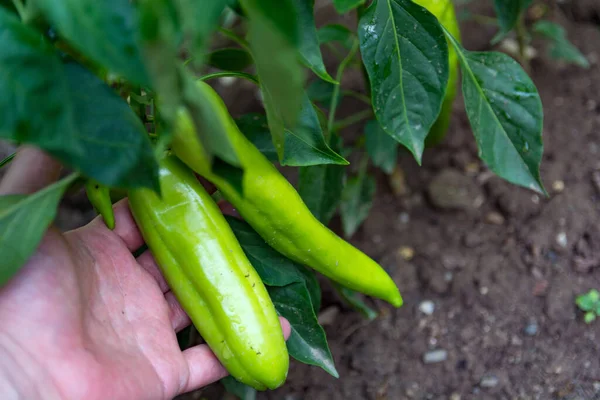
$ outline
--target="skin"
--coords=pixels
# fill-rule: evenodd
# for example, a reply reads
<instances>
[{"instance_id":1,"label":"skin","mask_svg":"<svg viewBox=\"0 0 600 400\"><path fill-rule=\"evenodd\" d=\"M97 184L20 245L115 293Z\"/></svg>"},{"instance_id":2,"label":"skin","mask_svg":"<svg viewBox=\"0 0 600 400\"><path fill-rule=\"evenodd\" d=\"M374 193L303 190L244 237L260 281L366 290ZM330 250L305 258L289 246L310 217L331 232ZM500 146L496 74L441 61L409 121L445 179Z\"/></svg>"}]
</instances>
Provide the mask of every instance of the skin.
<instances>
[{"instance_id":1,"label":"skin","mask_svg":"<svg viewBox=\"0 0 600 400\"><path fill-rule=\"evenodd\" d=\"M150 253L146 252L136 259L130 254L144 243L124 198L114 206L116 226L114 231L109 230L99 217L86 226L63 234L53 227L49 229L36 252L27 263L0 291L0 399L170 399L179 394L199 388L224 377L227 373L206 345L199 345L180 352L175 333L189 324L189 318L182 310L158 269ZM0 194L30 193L40 189L58 177L61 165L35 149L23 148L16 157L0 185ZM281 320L285 338L290 334L289 322Z\"/></svg>"}]
</instances>

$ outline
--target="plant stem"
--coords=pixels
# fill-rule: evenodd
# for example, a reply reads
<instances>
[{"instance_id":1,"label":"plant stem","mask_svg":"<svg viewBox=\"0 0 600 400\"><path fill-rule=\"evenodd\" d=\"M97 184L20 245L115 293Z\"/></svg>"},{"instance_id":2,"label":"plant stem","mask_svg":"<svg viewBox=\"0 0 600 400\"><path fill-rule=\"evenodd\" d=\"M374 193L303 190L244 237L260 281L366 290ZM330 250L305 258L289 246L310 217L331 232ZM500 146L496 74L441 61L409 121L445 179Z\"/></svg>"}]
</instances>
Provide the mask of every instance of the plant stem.
<instances>
[{"instance_id":1,"label":"plant stem","mask_svg":"<svg viewBox=\"0 0 600 400\"><path fill-rule=\"evenodd\" d=\"M363 102L368 105L371 106L371 99L367 96L364 94L355 91L349 90L345 90L341 91L342 95L352 97Z\"/></svg>"},{"instance_id":2,"label":"plant stem","mask_svg":"<svg viewBox=\"0 0 600 400\"><path fill-rule=\"evenodd\" d=\"M21 19L24 23L27 19L27 13L26 8L22 1L23 0L12 0L12 2L19 15Z\"/></svg>"},{"instance_id":3,"label":"plant stem","mask_svg":"<svg viewBox=\"0 0 600 400\"><path fill-rule=\"evenodd\" d=\"M245 50L250 53L251 53L250 46L248 42L243 38L238 35L234 32L228 29L223 28L219 28L218 31L224 36L230 39L238 44Z\"/></svg>"},{"instance_id":4,"label":"plant stem","mask_svg":"<svg viewBox=\"0 0 600 400\"><path fill-rule=\"evenodd\" d=\"M519 17L515 28L519 49L519 55L520 61L525 71L529 74L530 70L529 61L528 61L526 52L527 50L527 44L526 35L527 35L524 18L524 12Z\"/></svg>"},{"instance_id":5,"label":"plant stem","mask_svg":"<svg viewBox=\"0 0 600 400\"><path fill-rule=\"evenodd\" d=\"M343 76L343 72L348 64L354 57L358 49L358 42L359 41L355 40L351 49L347 55L342 61L338 67L335 78L338 84L334 86L329 109L330 110L328 118L326 137L326 142L328 141L331 131L332 131L335 119L335 114L337 106L340 90L341 80Z\"/></svg>"},{"instance_id":6,"label":"plant stem","mask_svg":"<svg viewBox=\"0 0 600 400\"><path fill-rule=\"evenodd\" d=\"M13 152L13 153L6 157L1 161L0 162L0 168L4 167L4 166L12 161L16 155L16 152Z\"/></svg>"},{"instance_id":7,"label":"plant stem","mask_svg":"<svg viewBox=\"0 0 600 400\"><path fill-rule=\"evenodd\" d=\"M336 131L346 128L346 127L361 121L374 115L372 109L366 109L351 115L348 117L338 121L333 125L333 130Z\"/></svg>"}]
</instances>

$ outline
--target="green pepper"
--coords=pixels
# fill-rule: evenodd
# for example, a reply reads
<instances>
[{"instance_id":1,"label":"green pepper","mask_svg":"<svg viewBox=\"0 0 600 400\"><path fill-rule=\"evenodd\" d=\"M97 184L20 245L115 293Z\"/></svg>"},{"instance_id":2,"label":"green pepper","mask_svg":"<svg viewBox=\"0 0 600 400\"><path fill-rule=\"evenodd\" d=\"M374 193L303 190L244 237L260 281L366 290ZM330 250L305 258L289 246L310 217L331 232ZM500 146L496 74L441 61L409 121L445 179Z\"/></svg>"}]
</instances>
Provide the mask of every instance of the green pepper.
<instances>
[{"instance_id":1,"label":"green pepper","mask_svg":"<svg viewBox=\"0 0 600 400\"><path fill-rule=\"evenodd\" d=\"M149 189L135 189L128 192L131 210L144 238L172 291L206 342L231 375L239 381L260 390L277 388L286 380L289 358L280 323L276 311L260 278L250 263L217 205L196 178L192 171L176 158L169 155L160 161L160 178L161 196Z\"/></svg>"},{"instance_id":2,"label":"green pepper","mask_svg":"<svg viewBox=\"0 0 600 400\"><path fill-rule=\"evenodd\" d=\"M431 129L426 139L426 145L429 147L434 146L442 141L445 136L449 126L452 114L453 103L456 96L459 76L459 63L458 56L451 43L448 41L449 67L449 77L445 95L440 114ZM460 41L460 30L452 0L412 0L416 3L424 7L434 15L439 21L456 39Z\"/></svg>"},{"instance_id":3,"label":"green pepper","mask_svg":"<svg viewBox=\"0 0 600 400\"><path fill-rule=\"evenodd\" d=\"M115 226L115 220L110 193L110 189L96 181L90 179L85 183L85 188L88 199L94 208L102 217L106 225L109 229L113 230Z\"/></svg>"},{"instance_id":4,"label":"green pepper","mask_svg":"<svg viewBox=\"0 0 600 400\"><path fill-rule=\"evenodd\" d=\"M216 92L207 84L199 82L199 87L207 99L213 103L216 116L225 124L228 137L237 154L243 169L243 196L225 179L212 173L210 163L189 116L184 110L179 113L179 126L175 130L172 146L174 153L196 172L212 182L219 190L225 199L231 203L245 220L257 231L267 243L282 254L295 261L308 266L346 287L383 299L398 307L402 304L402 298L396 285L386 272L373 260L330 230L314 217L295 189L240 131L229 114L225 105Z\"/></svg>"}]
</instances>

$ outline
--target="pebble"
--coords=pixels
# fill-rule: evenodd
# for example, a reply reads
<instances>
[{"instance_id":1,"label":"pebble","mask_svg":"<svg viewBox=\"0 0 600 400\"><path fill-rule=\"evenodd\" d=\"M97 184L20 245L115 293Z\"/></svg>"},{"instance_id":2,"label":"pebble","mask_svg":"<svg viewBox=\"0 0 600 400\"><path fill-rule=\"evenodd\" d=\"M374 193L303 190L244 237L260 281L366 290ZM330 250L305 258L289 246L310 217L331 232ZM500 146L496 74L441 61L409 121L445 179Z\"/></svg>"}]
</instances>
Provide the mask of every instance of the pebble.
<instances>
[{"instance_id":1,"label":"pebble","mask_svg":"<svg viewBox=\"0 0 600 400\"><path fill-rule=\"evenodd\" d=\"M499 380L496 376L492 375L488 375L483 377L479 385L483 388L492 388L498 385L499 381Z\"/></svg>"},{"instance_id":2,"label":"pebble","mask_svg":"<svg viewBox=\"0 0 600 400\"><path fill-rule=\"evenodd\" d=\"M403 212L399 214L398 221L403 224L407 224L410 220L410 216L408 213L404 212Z\"/></svg>"},{"instance_id":3,"label":"pebble","mask_svg":"<svg viewBox=\"0 0 600 400\"><path fill-rule=\"evenodd\" d=\"M461 400L461 398L460 394L456 393L452 393L449 400Z\"/></svg>"},{"instance_id":4,"label":"pebble","mask_svg":"<svg viewBox=\"0 0 600 400\"><path fill-rule=\"evenodd\" d=\"M321 311L318 316L318 322L319 324L324 326L333 324L339 314L340 310L338 307L334 306L330 306Z\"/></svg>"},{"instance_id":5,"label":"pebble","mask_svg":"<svg viewBox=\"0 0 600 400\"><path fill-rule=\"evenodd\" d=\"M475 183L472 179L459 171L452 169L444 169L433 178L428 187L428 194L431 201L437 208L448 210L460 210L467 211L479 208L484 203L484 195L481 187Z\"/></svg>"},{"instance_id":6,"label":"pebble","mask_svg":"<svg viewBox=\"0 0 600 400\"><path fill-rule=\"evenodd\" d=\"M425 300L420 303L418 308L423 314L428 315L432 315L435 309L435 305L433 301L429 300Z\"/></svg>"},{"instance_id":7,"label":"pebble","mask_svg":"<svg viewBox=\"0 0 600 400\"><path fill-rule=\"evenodd\" d=\"M487 214L485 218L485 222L490 224L497 225L503 225L505 221L505 219L503 215L498 212L494 211L492 211Z\"/></svg>"},{"instance_id":8,"label":"pebble","mask_svg":"<svg viewBox=\"0 0 600 400\"><path fill-rule=\"evenodd\" d=\"M531 322L525 327L524 332L525 334L529 336L535 336L538 332L538 326L536 322Z\"/></svg>"},{"instance_id":9,"label":"pebble","mask_svg":"<svg viewBox=\"0 0 600 400\"><path fill-rule=\"evenodd\" d=\"M442 362L446 360L448 355L446 350L440 349L429 351L423 355L423 362L426 364L430 364Z\"/></svg>"},{"instance_id":10,"label":"pebble","mask_svg":"<svg viewBox=\"0 0 600 400\"><path fill-rule=\"evenodd\" d=\"M564 181L560 180L559 180L552 182L552 188L555 193L559 193L563 192L565 188L565 184Z\"/></svg>"},{"instance_id":11,"label":"pebble","mask_svg":"<svg viewBox=\"0 0 600 400\"><path fill-rule=\"evenodd\" d=\"M600 381L597 381L593 383L593 390L597 393L599 393L600 391Z\"/></svg>"},{"instance_id":12,"label":"pebble","mask_svg":"<svg viewBox=\"0 0 600 400\"><path fill-rule=\"evenodd\" d=\"M565 232L559 232L556 236L556 242L560 247L565 248L569 245L568 244L567 236Z\"/></svg>"},{"instance_id":13,"label":"pebble","mask_svg":"<svg viewBox=\"0 0 600 400\"><path fill-rule=\"evenodd\" d=\"M405 260L409 261L414 257L414 253L415 253L413 248L406 246L402 246L398 251L399 255Z\"/></svg>"}]
</instances>

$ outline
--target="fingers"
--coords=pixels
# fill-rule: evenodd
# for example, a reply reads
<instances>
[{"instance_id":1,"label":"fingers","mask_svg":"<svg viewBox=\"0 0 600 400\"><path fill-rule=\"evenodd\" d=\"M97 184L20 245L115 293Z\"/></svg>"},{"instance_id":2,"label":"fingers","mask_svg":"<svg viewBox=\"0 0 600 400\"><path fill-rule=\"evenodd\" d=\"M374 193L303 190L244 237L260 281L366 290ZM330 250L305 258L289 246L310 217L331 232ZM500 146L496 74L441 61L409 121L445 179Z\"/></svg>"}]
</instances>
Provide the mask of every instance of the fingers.
<instances>
[{"instance_id":1,"label":"fingers","mask_svg":"<svg viewBox=\"0 0 600 400\"><path fill-rule=\"evenodd\" d=\"M143 253L136 259L139 265L151 275L156 281L160 288L163 293L167 293L169 290L169 286L164 277L160 271L149 249Z\"/></svg>"},{"instance_id":2,"label":"fingers","mask_svg":"<svg viewBox=\"0 0 600 400\"><path fill-rule=\"evenodd\" d=\"M114 204L113 207L115 219L115 228L113 231L125 244L128 249L133 252L140 248L144 243L143 238L137 226L129 208L128 199L125 198ZM101 217L97 217L91 224L105 224Z\"/></svg>"},{"instance_id":3,"label":"fingers","mask_svg":"<svg viewBox=\"0 0 600 400\"><path fill-rule=\"evenodd\" d=\"M173 292L170 291L165 294L165 298L169 306L170 314L170 318L172 326L175 332L179 332L191 324L190 318L182 308L180 304L176 298Z\"/></svg>"},{"instance_id":4,"label":"fingers","mask_svg":"<svg viewBox=\"0 0 600 400\"><path fill-rule=\"evenodd\" d=\"M188 380L180 392L181 393L192 391L212 383L228 375L228 373L207 345L203 344L186 349L183 354L188 366L189 371Z\"/></svg>"},{"instance_id":5,"label":"fingers","mask_svg":"<svg viewBox=\"0 0 600 400\"><path fill-rule=\"evenodd\" d=\"M19 149L15 158L11 163L8 171L0 184L0 194L26 194L35 192L52 183L60 177L61 165L46 153L34 147L24 146Z\"/></svg>"},{"instance_id":6,"label":"fingers","mask_svg":"<svg viewBox=\"0 0 600 400\"><path fill-rule=\"evenodd\" d=\"M207 345L203 344L186 349L183 353L185 359L188 364L189 374L188 380L185 386L180 393L192 391L212 383L228 375L225 369L214 354ZM288 321L284 317L279 317L285 339L289 338L291 331L291 327Z\"/></svg>"}]
</instances>

